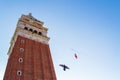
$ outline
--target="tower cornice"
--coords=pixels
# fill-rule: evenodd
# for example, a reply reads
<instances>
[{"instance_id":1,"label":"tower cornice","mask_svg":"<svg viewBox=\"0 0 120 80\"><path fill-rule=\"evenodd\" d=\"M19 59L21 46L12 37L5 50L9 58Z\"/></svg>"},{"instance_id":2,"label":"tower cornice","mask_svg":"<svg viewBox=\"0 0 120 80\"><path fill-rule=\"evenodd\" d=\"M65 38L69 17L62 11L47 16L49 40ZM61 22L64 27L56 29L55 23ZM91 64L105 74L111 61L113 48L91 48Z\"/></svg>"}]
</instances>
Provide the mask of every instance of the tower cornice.
<instances>
[{"instance_id":1,"label":"tower cornice","mask_svg":"<svg viewBox=\"0 0 120 80\"><path fill-rule=\"evenodd\" d=\"M11 45L8 52L8 55L10 55L14 45L18 36L20 36L33 40L44 44L48 44L48 42L50 38L46 36L48 35L47 34L48 28L43 27L43 25L44 23L32 17L30 17L27 15L22 15L20 19L19 17L19 21L18 21L16 29L10 43L11 43ZM38 22L39 24L40 25L37 24Z\"/></svg>"}]
</instances>

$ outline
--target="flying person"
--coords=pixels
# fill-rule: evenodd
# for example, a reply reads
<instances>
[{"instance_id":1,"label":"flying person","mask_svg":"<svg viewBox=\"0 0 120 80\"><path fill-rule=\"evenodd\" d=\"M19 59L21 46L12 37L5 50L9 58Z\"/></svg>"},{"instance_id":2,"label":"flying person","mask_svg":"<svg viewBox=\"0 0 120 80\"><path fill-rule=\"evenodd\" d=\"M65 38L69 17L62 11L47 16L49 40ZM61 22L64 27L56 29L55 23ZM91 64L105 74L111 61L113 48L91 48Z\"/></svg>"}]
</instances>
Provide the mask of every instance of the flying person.
<instances>
[{"instance_id":1,"label":"flying person","mask_svg":"<svg viewBox=\"0 0 120 80\"><path fill-rule=\"evenodd\" d=\"M74 57L77 59L78 58L77 54L75 52Z\"/></svg>"},{"instance_id":2,"label":"flying person","mask_svg":"<svg viewBox=\"0 0 120 80\"><path fill-rule=\"evenodd\" d=\"M73 52L74 50L74 56L76 60L78 57L77 52L76 54L76 50L72 49Z\"/></svg>"}]
</instances>

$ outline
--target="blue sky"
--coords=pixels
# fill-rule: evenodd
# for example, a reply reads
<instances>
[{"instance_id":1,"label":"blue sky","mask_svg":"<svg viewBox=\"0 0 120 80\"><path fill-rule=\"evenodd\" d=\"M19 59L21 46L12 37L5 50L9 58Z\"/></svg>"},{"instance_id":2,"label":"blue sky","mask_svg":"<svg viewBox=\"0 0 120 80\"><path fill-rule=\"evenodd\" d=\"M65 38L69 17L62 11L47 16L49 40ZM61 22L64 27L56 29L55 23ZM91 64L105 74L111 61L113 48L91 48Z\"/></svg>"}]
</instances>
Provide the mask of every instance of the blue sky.
<instances>
[{"instance_id":1,"label":"blue sky","mask_svg":"<svg viewBox=\"0 0 120 80\"><path fill-rule=\"evenodd\" d=\"M57 80L120 80L120 4L119 6L120 2L119 0L11 0L13 1L7 0L1 0L0 3L0 11L1 9L0 18L0 24L1 28L0 31L1 37L0 44L0 80L2 80L7 63L8 56L7 55L8 50L10 45L10 41L12 37L15 30L18 19L20 18L22 14L25 14L32 13L34 17L35 17L39 20L43 21L45 27L49 28L48 35L51 38L49 43L50 45L51 52L53 59ZM59 65L59 64L63 64L61 63L68 65L71 69L64 72L60 66ZM78 53L78 59L73 58L74 53ZM75 51L71 50L74 49Z\"/></svg>"}]
</instances>

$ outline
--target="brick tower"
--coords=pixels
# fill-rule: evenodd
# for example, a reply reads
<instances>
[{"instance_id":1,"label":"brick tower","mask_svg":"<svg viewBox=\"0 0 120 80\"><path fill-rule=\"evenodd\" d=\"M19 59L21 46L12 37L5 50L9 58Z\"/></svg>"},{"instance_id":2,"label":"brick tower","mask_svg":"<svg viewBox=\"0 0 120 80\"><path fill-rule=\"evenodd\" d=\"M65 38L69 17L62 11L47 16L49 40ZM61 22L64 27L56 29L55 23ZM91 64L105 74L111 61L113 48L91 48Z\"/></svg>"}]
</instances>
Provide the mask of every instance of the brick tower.
<instances>
[{"instance_id":1,"label":"brick tower","mask_svg":"<svg viewBox=\"0 0 120 80\"><path fill-rule=\"evenodd\" d=\"M47 33L48 29L44 27L43 26L43 22L40 21L34 18L31 14L27 15L22 15L17 24L17 28L16 29L13 37L11 41L11 45L9 49L8 54L9 57L5 73L4 78L3 80L56 80L56 77L53 64L52 59L48 42L50 38L48 36L47 38Z\"/></svg>"}]
</instances>

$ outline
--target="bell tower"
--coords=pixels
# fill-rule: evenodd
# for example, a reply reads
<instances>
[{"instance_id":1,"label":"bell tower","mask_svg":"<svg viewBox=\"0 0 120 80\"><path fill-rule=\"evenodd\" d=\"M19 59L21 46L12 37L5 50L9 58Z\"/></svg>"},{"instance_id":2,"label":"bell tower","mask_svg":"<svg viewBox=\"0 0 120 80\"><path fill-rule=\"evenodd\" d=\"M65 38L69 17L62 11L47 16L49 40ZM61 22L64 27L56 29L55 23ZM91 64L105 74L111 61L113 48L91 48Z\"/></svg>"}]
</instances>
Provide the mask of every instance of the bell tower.
<instances>
[{"instance_id":1,"label":"bell tower","mask_svg":"<svg viewBox=\"0 0 120 80\"><path fill-rule=\"evenodd\" d=\"M8 62L6 68L6 69L3 80L56 80L56 76L52 59L49 46L49 42L48 44L50 38L47 35L48 28L43 27L44 22L40 21L33 17L31 13L28 14L30 15L22 15L21 18L19 18L16 29L12 38L10 47L8 53L9 59L8 57Z\"/></svg>"}]
</instances>

